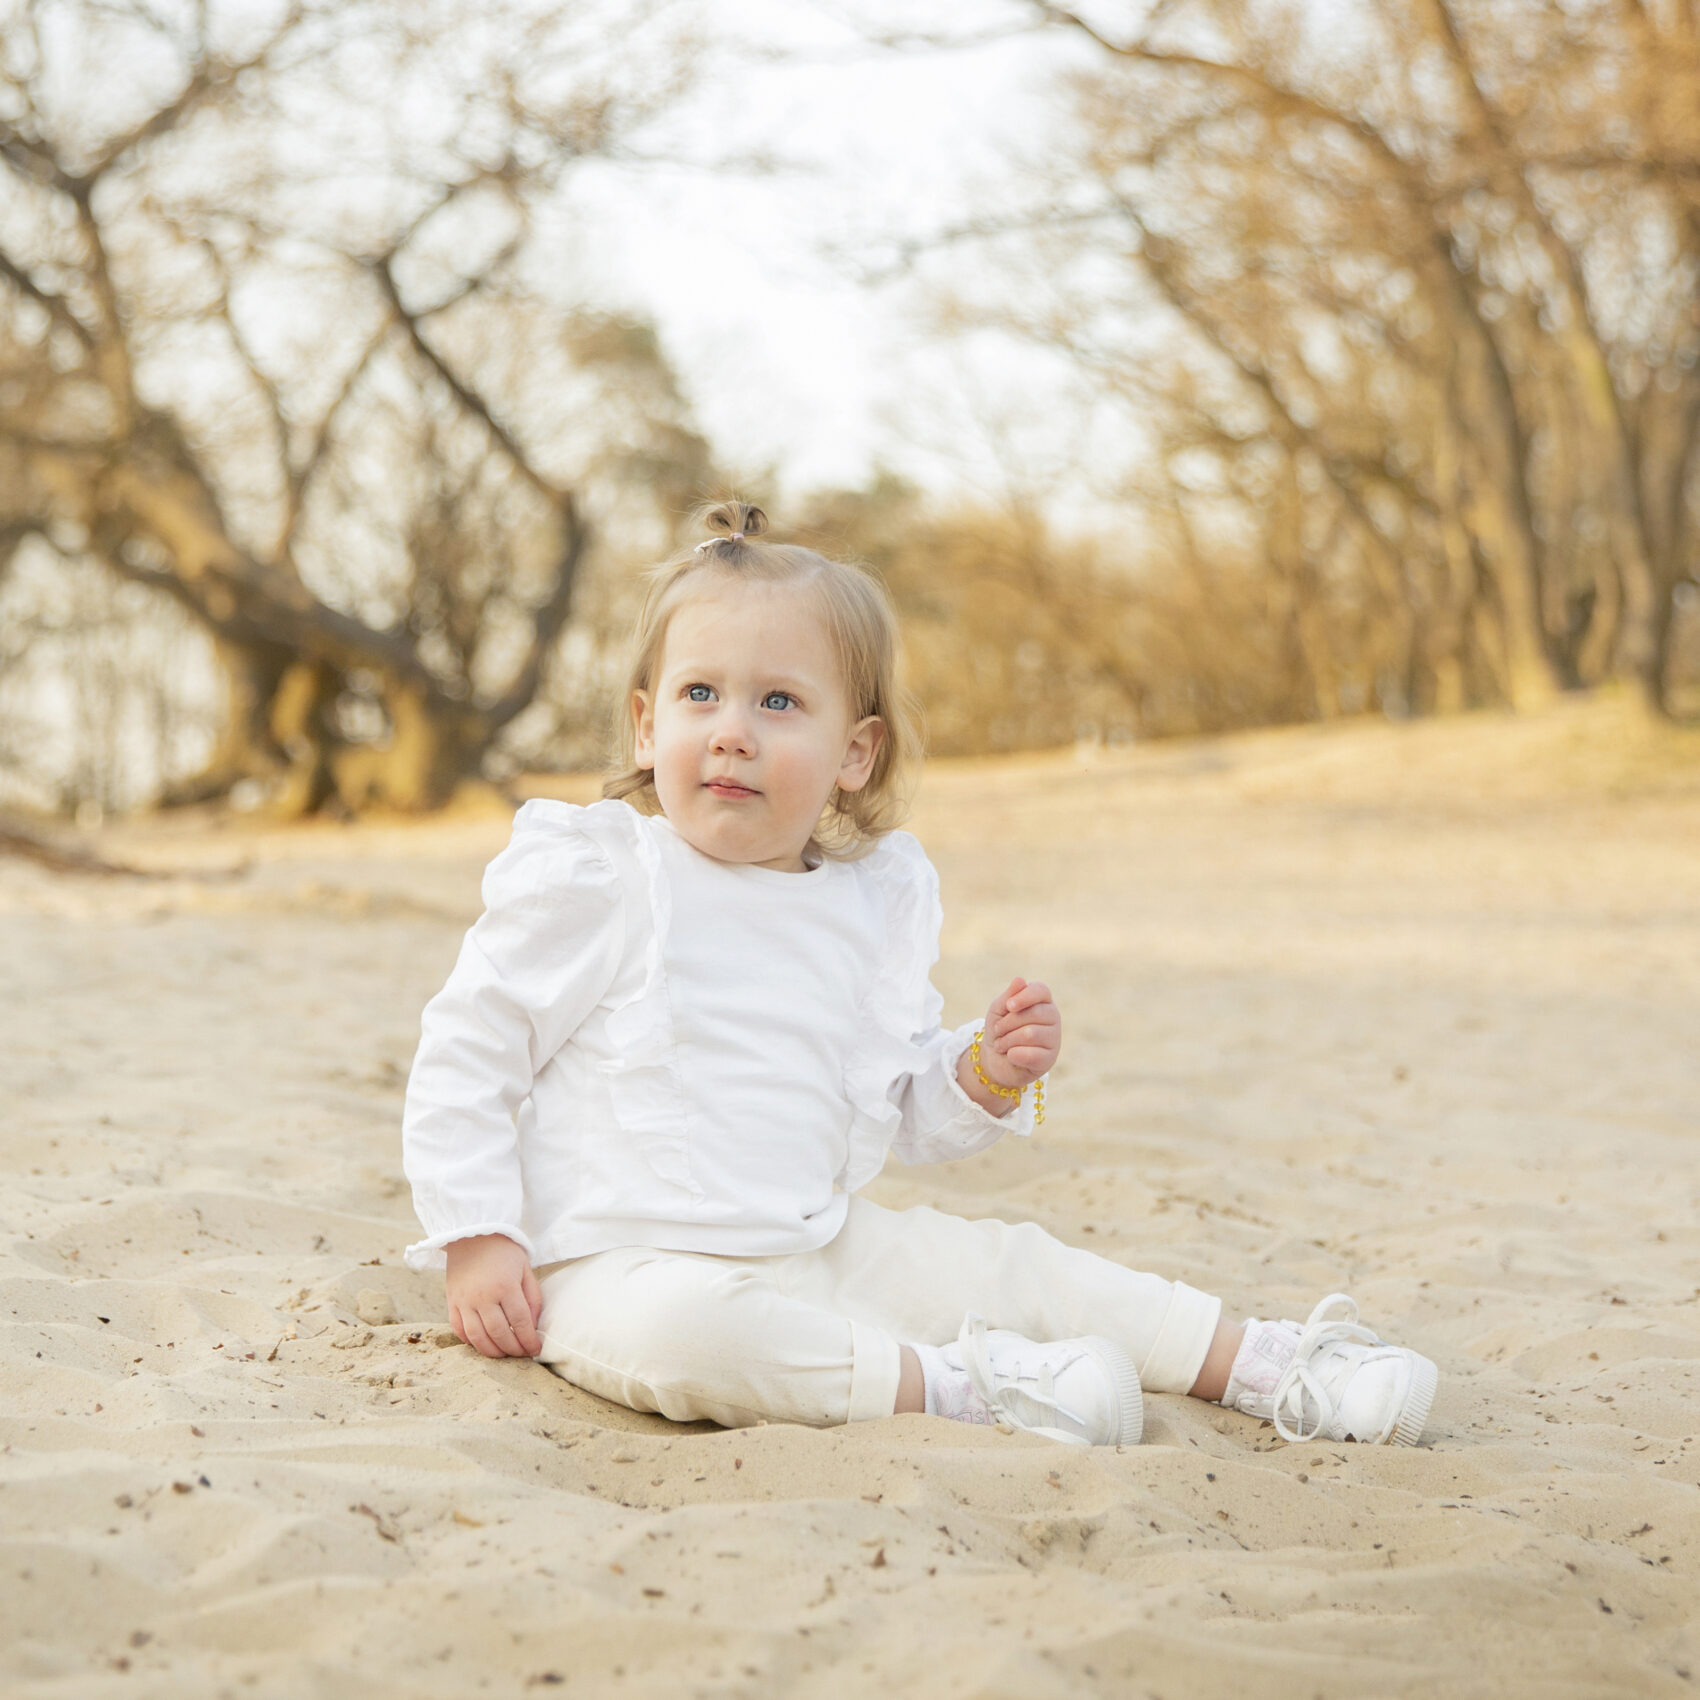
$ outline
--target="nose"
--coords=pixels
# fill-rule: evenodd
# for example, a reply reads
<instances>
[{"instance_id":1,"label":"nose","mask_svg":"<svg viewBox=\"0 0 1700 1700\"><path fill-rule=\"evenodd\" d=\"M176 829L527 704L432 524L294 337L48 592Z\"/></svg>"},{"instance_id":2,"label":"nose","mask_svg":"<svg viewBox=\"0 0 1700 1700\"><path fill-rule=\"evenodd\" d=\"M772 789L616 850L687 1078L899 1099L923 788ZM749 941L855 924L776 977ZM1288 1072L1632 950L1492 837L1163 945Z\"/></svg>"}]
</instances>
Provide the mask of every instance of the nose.
<instances>
[{"instance_id":1,"label":"nose","mask_svg":"<svg viewBox=\"0 0 1700 1700\"><path fill-rule=\"evenodd\" d=\"M710 737L710 748L713 753L753 756L755 749L753 722L748 713L738 704L729 702L722 705L722 710L715 718Z\"/></svg>"}]
</instances>

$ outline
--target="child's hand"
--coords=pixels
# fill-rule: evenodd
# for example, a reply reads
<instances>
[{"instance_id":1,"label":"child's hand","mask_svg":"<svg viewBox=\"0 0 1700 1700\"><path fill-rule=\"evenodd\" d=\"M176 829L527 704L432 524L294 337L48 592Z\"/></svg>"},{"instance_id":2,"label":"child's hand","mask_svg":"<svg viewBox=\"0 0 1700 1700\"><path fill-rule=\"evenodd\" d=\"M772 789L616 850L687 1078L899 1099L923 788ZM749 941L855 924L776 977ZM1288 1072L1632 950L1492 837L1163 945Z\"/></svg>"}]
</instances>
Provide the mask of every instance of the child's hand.
<instances>
[{"instance_id":1,"label":"child's hand","mask_svg":"<svg viewBox=\"0 0 1700 1700\"><path fill-rule=\"evenodd\" d=\"M991 1081L1005 1088L1022 1088L1052 1068L1060 1050L1060 1014L1045 984L1028 982L1018 977L989 1005L980 1050L980 1066ZM964 1052L957 1075L965 1091L997 1115L1010 1109L1008 1100L997 1100L973 1077L969 1053Z\"/></svg>"},{"instance_id":2,"label":"child's hand","mask_svg":"<svg viewBox=\"0 0 1700 1700\"><path fill-rule=\"evenodd\" d=\"M1016 977L988 1009L981 1049L982 1068L999 1085L1022 1088L1054 1067L1060 1048L1060 1014L1046 985Z\"/></svg>"},{"instance_id":3,"label":"child's hand","mask_svg":"<svg viewBox=\"0 0 1700 1700\"><path fill-rule=\"evenodd\" d=\"M450 1242L445 1249L448 1262L446 1289L451 1326L458 1337L487 1357L533 1356L542 1348L536 1325L542 1308L541 1290L524 1249L503 1234L488 1234Z\"/></svg>"}]
</instances>

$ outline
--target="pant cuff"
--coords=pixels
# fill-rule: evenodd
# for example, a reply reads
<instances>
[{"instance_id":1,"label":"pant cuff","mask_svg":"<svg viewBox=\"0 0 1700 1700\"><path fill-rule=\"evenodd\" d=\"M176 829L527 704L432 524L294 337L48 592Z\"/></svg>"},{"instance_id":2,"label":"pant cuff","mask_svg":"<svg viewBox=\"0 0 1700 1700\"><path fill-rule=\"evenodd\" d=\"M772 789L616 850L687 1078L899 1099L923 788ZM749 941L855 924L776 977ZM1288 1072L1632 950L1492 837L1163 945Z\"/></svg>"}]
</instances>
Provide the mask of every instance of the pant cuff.
<instances>
[{"instance_id":1,"label":"pant cuff","mask_svg":"<svg viewBox=\"0 0 1700 1700\"><path fill-rule=\"evenodd\" d=\"M849 1407L846 1420L851 1422L891 1416L896 1402L901 1370L900 1348L897 1341L882 1330L852 1321L852 1368Z\"/></svg>"},{"instance_id":2,"label":"pant cuff","mask_svg":"<svg viewBox=\"0 0 1700 1700\"><path fill-rule=\"evenodd\" d=\"M1202 1368L1221 1317L1222 1300L1175 1281L1166 1314L1139 1374L1143 1391L1184 1394L1190 1391Z\"/></svg>"}]
</instances>

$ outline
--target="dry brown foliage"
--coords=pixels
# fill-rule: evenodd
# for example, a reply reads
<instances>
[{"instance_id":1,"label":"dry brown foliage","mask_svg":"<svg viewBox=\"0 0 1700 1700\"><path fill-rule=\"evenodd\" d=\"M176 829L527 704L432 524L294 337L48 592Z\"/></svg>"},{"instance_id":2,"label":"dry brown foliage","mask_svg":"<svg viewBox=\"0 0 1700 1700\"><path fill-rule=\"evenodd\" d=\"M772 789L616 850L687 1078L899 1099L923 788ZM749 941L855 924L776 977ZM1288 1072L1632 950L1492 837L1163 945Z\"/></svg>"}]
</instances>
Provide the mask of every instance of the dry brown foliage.
<instances>
[{"instance_id":1,"label":"dry brown foliage","mask_svg":"<svg viewBox=\"0 0 1700 1700\"><path fill-rule=\"evenodd\" d=\"M1700 7L1691 0L1373 0L1345 9L1303 0L1167 0L1129 13L1034 3L1031 23L1088 40L1094 61L1072 81L1073 135L957 231L944 251L952 320L1000 327L1056 350L1139 421L1152 450L1121 489L1163 525L1180 571L1207 577L1226 550L1263 565L1276 600L1295 602L1321 713L1369 698L1398 713L1527 700L1624 674L1663 712L1700 697L1691 659L1700 609Z\"/></svg>"},{"instance_id":2,"label":"dry brown foliage","mask_svg":"<svg viewBox=\"0 0 1700 1700\"><path fill-rule=\"evenodd\" d=\"M901 481L887 476L862 491L818 495L805 508L798 538L825 552L867 561L885 578L902 615L910 680L925 709L930 752L954 756L1048 747L1083 740L1107 743L1315 718L1318 692L1295 602L1276 578L1230 556L1181 570L1156 551L1118 551L1102 540L1066 536L1031 509L932 503Z\"/></svg>"}]
</instances>

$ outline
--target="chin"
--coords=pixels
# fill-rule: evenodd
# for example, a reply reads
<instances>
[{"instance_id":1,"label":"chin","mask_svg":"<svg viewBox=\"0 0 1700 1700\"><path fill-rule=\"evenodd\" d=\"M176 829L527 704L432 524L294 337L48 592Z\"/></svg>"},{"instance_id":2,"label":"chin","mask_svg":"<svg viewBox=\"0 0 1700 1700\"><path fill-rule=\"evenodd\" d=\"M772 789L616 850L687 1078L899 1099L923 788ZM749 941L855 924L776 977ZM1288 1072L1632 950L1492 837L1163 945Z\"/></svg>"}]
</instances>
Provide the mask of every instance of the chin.
<instances>
[{"instance_id":1,"label":"chin","mask_svg":"<svg viewBox=\"0 0 1700 1700\"><path fill-rule=\"evenodd\" d=\"M689 821L682 824L675 819L674 824L684 839L695 849L718 860L729 862L741 862L761 859L760 847L752 844L748 834L738 830L735 823L720 821Z\"/></svg>"},{"instance_id":2,"label":"chin","mask_svg":"<svg viewBox=\"0 0 1700 1700\"><path fill-rule=\"evenodd\" d=\"M708 834L703 840L697 841L697 847L719 860L731 863L748 864L764 863L787 859L800 859L800 853L783 844L772 843L741 833Z\"/></svg>"}]
</instances>

